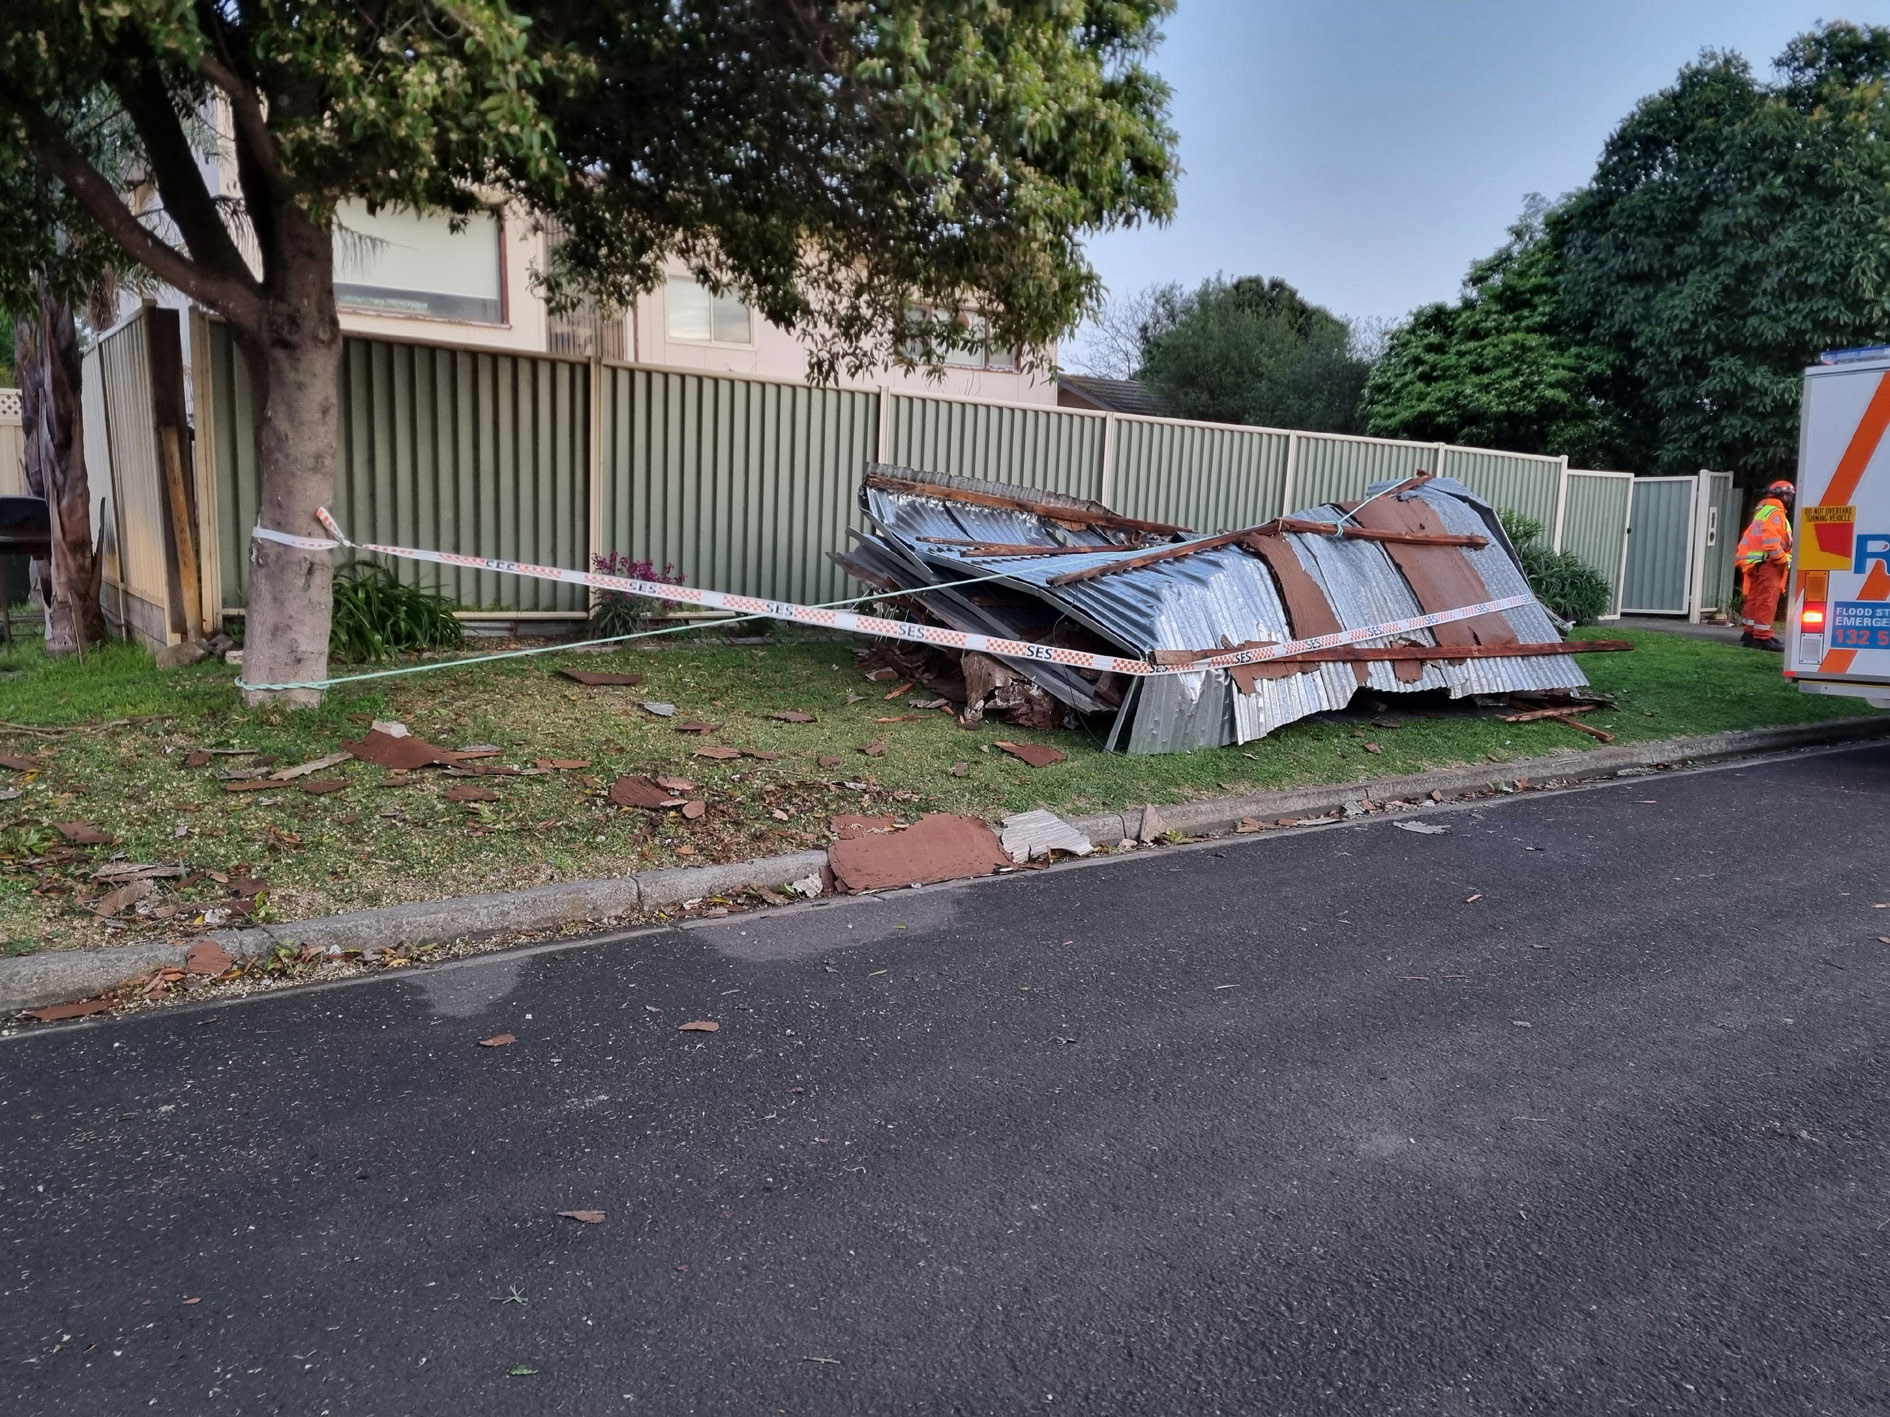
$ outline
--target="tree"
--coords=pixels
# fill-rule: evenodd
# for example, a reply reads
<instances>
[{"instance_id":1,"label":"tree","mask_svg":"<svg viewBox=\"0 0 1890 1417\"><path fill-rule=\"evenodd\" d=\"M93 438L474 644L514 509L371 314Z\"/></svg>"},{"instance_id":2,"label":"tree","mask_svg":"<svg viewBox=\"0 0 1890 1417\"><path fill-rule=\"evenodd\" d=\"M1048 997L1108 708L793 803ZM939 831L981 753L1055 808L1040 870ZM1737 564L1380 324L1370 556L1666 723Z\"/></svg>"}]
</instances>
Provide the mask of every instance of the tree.
<instances>
[{"instance_id":1,"label":"tree","mask_svg":"<svg viewBox=\"0 0 1890 1417\"><path fill-rule=\"evenodd\" d=\"M1349 326L1325 309L1306 302L1293 287L1278 278L1244 277L1231 281L1216 276L1186 295L1173 286L1156 289L1142 342L1140 377L1159 390L1183 418L1347 433L1358 428L1358 406L1369 365L1355 353Z\"/></svg>"},{"instance_id":2,"label":"tree","mask_svg":"<svg viewBox=\"0 0 1890 1417\"><path fill-rule=\"evenodd\" d=\"M50 655L73 653L105 639L105 624L99 598L101 570L92 541L81 400L82 360L74 311L42 275L36 308L15 319L14 352L22 404L23 470L28 492L47 502L52 538L51 561L37 572L47 584L44 648Z\"/></svg>"},{"instance_id":3,"label":"tree","mask_svg":"<svg viewBox=\"0 0 1890 1417\"><path fill-rule=\"evenodd\" d=\"M910 307L941 311L919 347L935 358L966 336L954 313L969 304L983 312L993 341L1039 350L1094 303L1098 284L1076 241L1082 231L1172 212L1174 161L1164 86L1142 65L1170 0L1126 0L1095 8L1048 0L977 7L940 0L558 0L387 0L347 6L316 0L13 0L0 15L0 238L22 223L4 210L23 191L55 198L34 220L103 234L158 278L225 318L257 389L261 528L307 536L334 483L340 334L332 287L334 213L347 200L467 214L499 202L556 223L562 235L542 282L556 309L588 297L621 306L679 256L715 289L736 288L776 324L808 334L817 376L907 360ZM331 593L328 556L259 536L253 540L244 671L248 683L308 684L325 678ZM157 207L137 214L56 117L95 92L109 95L132 134ZM194 150L205 113L227 118L240 191L211 192ZM0 300L13 305L44 239L29 231L23 249L0 248Z\"/></svg>"},{"instance_id":4,"label":"tree","mask_svg":"<svg viewBox=\"0 0 1890 1417\"><path fill-rule=\"evenodd\" d=\"M1561 287L1571 322L1618 357L1626 374L1619 413L1643 427L1654 450L1647 471L1690 473L1701 467L1731 469L1750 487L1795 469L1800 372L1824 348L1884 342L1890 327L1890 29L1833 23L1794 39L1776 63L1773 83L1759 82L1739 55L1709 53L1682 71L1673 86L1643 101L1608 140L1592 183L1549 218L1546 229L1562 263Z\"/></svg>"},{"instance_id":5,"label":"tree","mask_svg":"<svg viewBox=\"0 0 1890 1417\"><path fill-rule=\"evenodd\" d=\"M1566 313L1559 251L1544 236L1548 202L1533 194L1502 248L1471 266L1458 303L1423 306L1391 336L1384 354L1373 369L1364 394L1364 413L1369 432L1381 436L1566 456L1584 468L1632 466L1633 442L1614 396L1620 381L1620 359L1609 349L1574 331Z\"/></svg>"}]
</instances>

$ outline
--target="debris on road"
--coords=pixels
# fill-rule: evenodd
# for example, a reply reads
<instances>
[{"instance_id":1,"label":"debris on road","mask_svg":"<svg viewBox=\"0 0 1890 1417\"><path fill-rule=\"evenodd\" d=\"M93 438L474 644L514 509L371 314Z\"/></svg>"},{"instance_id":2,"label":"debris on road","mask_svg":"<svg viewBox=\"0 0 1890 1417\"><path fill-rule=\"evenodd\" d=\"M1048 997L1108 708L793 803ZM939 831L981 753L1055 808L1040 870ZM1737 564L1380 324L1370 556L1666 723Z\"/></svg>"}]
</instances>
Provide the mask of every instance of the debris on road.
<instances>
[{"instance_id":1,"label":"debris on road","mask_svg":"<svg viewBox=\"0 0 1890 1417\"><path fill-rule=\"evenodd\" d=\"M699 1021L680 1023L678 1031L684 1031L714 1033L719 1031L719 1023L712 1021Z\"/></svg>"},{"instance_id":2,"label":"debris on road","mask_svg":"<svg viewBox=\"0 0 1890 1417\"><path fill-rule=\"evenodd\" d=\"M1022 863L1035 859L1049 859L1054 852L1061 851L1078 857L1090 855L1094 849L1088 838L1074 827L1050 811L1040 809L1005 817L1001 824L1001 845L1013 862Z\"/></svg>"},{"instance_id":3,"label":"debris on road","mask_svg":"<svg viewBox=\"0 0 1890 1417\"><path fill-rule=\"evenodd\" d=\"M599 1210L567 1210L557 1212L557 1216L588 1224L599 1224L604 1222L606 1218L606 1212Z\"/></svg>"},{"instance_id":4,"label":"debris on road","mask_svg":"<svg viewBox=\"0 0 1890 1417\"><path fill-rule=\"evenodd\" d=\"M852 893L984 876L1014 864L989 826L979 818L939 813L924 816L903 831L879 834L869 833L838 840L829 851L830 866L839 886Z\"/></svg>"},{"instance_id":5,"label":"debris on road","mask_svg":"<svg viewBox=\"0 0 1890 1417\"><path fill-rule=\"evenodd\" d=\"M478 1041L478 1046L485 1048L495 1048L511 1045L517 1041L515 1035L508 1033L501 1033Z\"/></svg>"},{"instance_id":6,"label":"debris on road","mask_svg":"<svg viewBox=\"0 0 1890 1417\"><path fill-rule=\"evenodd\" d=\"M1450 830L1447 826L1419 821L1399 821L1392 823L1396 828L1409 832L1428 835L1445 834Z\"/></svg>"}]
</instances>

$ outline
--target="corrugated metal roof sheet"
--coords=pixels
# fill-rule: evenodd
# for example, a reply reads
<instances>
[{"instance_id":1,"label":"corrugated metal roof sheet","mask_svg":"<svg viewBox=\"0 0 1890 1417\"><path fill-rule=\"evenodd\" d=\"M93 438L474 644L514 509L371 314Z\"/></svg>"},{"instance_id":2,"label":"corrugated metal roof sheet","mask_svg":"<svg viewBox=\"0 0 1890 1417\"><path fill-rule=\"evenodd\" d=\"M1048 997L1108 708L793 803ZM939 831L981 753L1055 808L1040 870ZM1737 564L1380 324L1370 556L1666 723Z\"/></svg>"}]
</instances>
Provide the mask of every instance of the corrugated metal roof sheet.
<instances>
[{"instance_id":1,"label":"corrugated metal roof sheet","mask_svg":"<svg viewBox=\"0 0 1890 1417\"><path fill-rule=\"evenodd\" d=\"M913 584L993 573L1132 656L1292 638L1290 619L1270 569L1260 558L1233 544L1061 586L1051 581L1085 568L1120 560L1136 551L1101 534L1027 511L970 505L949 499L954 486L1019 496L1020 488L911 474L901 468L897 477L937 484L940 497L867 485L862 504L884 539L914 571ZM1260 679L1247 695L1223 669L1139 679L1121 706L1109 743L1137 753L1169 752L1255 739L1310 713L1344 708L1359 685L1351 663L1327 663L1278 679ZM1423 614L1418 599L1382 543L1287 532L1286 540L1345 628L1357 628ZM1441 689L1451 696L1581 688L1588 681L1567 655L1427 661L1415 683L1398 679L1390 662L1369 663L1366 685L1380 695ZM1455 480L1438 478L1396 495L1425 499L1450 533L1488 536L1488 546L1462 549L1494 600L1528 592L1527 582L1490 507ZM1050 547L1100 543L1097 553L999 559L922 537ZM1542 643L1560 639L1554 620L1534 602L1504 615L1521 642ZM1017 633L1000 612L981 607L978 626L948 618L954 626ZM1330 522L1344 514L1334 505L1295 512L1294 517ZM1057 498L1073 522L1102 507ZM1435 645L1430 632L1418 631L1408 641ZM1376 495L1398 485L1387 481L1370 489ZM1052 693L1060 689L1033 673Z\"/></svg>"}]
</instances>

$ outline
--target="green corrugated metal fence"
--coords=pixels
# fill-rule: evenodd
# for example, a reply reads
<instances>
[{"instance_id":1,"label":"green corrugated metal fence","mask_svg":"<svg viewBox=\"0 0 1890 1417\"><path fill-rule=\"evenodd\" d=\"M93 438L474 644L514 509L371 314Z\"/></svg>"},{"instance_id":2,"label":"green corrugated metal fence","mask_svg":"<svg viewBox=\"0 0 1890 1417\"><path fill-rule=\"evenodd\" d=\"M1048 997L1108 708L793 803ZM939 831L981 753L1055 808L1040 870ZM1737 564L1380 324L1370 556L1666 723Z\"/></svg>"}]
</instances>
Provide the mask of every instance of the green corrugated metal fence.
<instances>
[{"instance_id":1,"label":"green corrugated metal fence","mask_svg":"<svg viewBox=\"0 0 1890 1417\"><path fill-rule=\"evenodd\" d=\"M1101 500L1127 514L1211 531L1251 525L1297 508L1362 497L1370 483L1430 470L1458 477L1486 498L1561 528L1561 541L1617 581L1626 515L1619 491L1566 475L1560 459L1345 436L1195 423L887 392L823 389L755 378L349 336L341 370L341 445L334 510L352 536L576 568L610 550L677 567L691 584L797 602L833 600L861 589L828 561L862 525L856 494L864 466L875 459ZM257 508L254 427L246 372L222 326L211 323L209 358L224 606L244 603L249 528ZM546 612L581 608L582 592L550 583L403 563L399 574L421 578L469 608Z\"/></svg>"},{"instance_id":2,"label":"green corrugated metal fence","mask_svg":"<svg viewBox=\"0 0 1890 1417\"><path fill-rule=\"evenodd\" d=\"M1571 469L1567 487L1562 546L1602 572L1612 588L1611 612L1618 614L1621 606L1623 554L1634 480L1631 475Z\"/></svg>"},{"instance_id":3,"label":"green corrugated metal fence","mask_svg":"<svg viewBox=\"0 0 1890 1417\"><path fill-rule=\"evenodd\" d=\"M846 529L862 525L855 492L862 469L874 458L879 400L866 393L671 371L607 367L603 379L598 548L677 567L692 584L811 604L860 591L825 555L847 545Z\"/></svg>"},{"instance_id":4,"label":"green corrugated metal fence","mask_svg":"<svg viewBox=\"0 0 1890 1417\"><path fill-rule=\"evenodd\" d=\"M1135 418L1116 420L1110 493L1104 500L1126 515L1213 531L1254 525L1280 513L1286 493L1285 479L1291 435L1275 431Z\"/></svg>"}]
</instances>

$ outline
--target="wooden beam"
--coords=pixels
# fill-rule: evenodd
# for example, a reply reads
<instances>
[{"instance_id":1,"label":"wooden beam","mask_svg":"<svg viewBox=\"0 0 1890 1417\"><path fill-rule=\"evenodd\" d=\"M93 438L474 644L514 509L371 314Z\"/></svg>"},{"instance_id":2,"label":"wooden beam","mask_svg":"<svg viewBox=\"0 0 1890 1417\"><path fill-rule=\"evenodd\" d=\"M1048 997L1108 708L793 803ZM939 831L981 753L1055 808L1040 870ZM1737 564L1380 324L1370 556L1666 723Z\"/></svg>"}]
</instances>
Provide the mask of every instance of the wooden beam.
<instances>
[{"instance_id":1,"label":"wooden beam","mask_svg":"<svg viewBox=\"0 0 1890 1417\"><path fill-rule=\"evenodd\" d=\"M1282 532L1335 535L1350 539L1411 545L1444 546L1479 549L1489 545L1489 538L1480 535L1414 532L1377 529L1348 524L1281 518L1265 527L1256 529L1256 534L1273 535Z\"/></svg>"},{"instance_id":2,"label":"wooden beam","mask_svg":"<svg viewBox=\"0 0 1890 1417\"><path fill-rule=\"evenodd\" d=\"M1051 578L1046 584L1053 586L1075 583L1217 549L1243 541L1254 533L1254 529L1243 529L1158 548L1114 561Z\"/></svg>"},{"instance_id":3,"label":"wooden beam","mask_svg":"<svg viewBox=\"0 0 1890 1417\"><path fill-rule=\"evenodd\" d=\"M1260 662L1278 664L1306 664L1326 662L1366 662L1415 660L1455 662L1470 659L1535 657L1596 652L1625 652L1634 649L1633 642L1592 640L1584 641L1561 641L1525 644L1343 646L1298 653ZM1250 644L1190 651L1157 651L1152 657L1154 663L1172 666L1199 662L1234 652L1235 648L1264 647Z\"/></svg>"},{"instance_id":4,"label":"wooden beam","mask_svg":"<svg viewBox=\"0 0 1890 1417\"><path fill-rule=\"evenodd\" d=\"M916 538L917 542L947 546L972 559L1092 554L1124 549L1115 545L1091 546L1038 546L1026 544L981 542L950 538L920 536Z\"/></svg>"},{"instance_id":5,"label":"wooden beam","mask_svg":"<svg viewBox=\"0 0 1890 1417\"><path fill-rule=\"evenodd\" d=\"M1189 529L1179 526L1125 517L1105 510L1079 506L1072 507L1039 501L1023 496L1000 495L869 472L865 480L868 487L976 505L1027 512L1070 525L1119 528L1168 535L1187 535Z\"/></svg>"}]
</instances>

